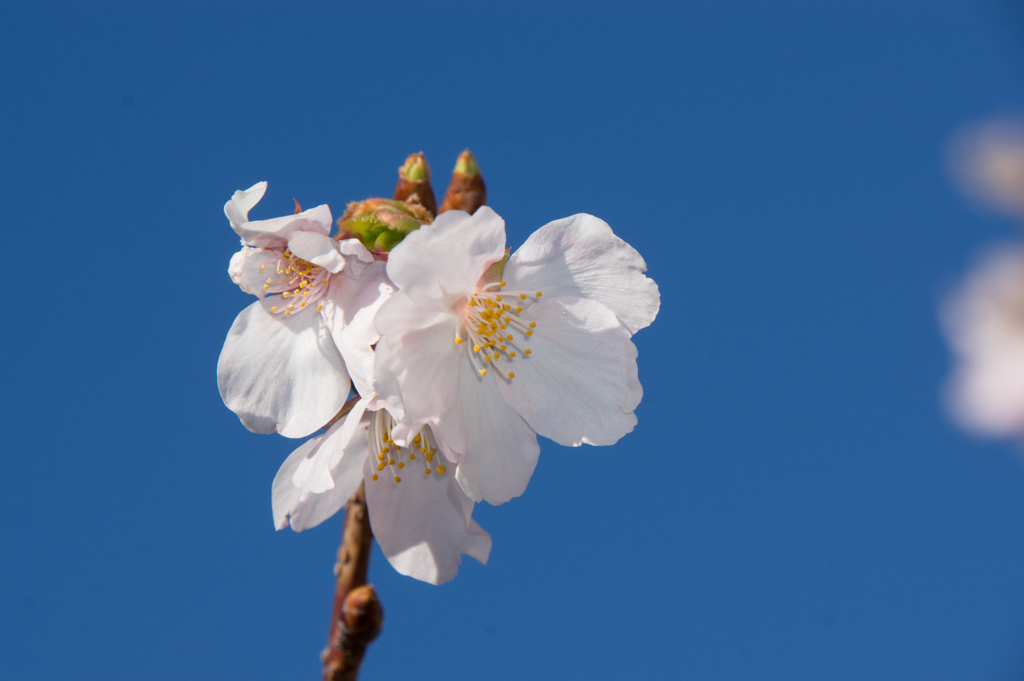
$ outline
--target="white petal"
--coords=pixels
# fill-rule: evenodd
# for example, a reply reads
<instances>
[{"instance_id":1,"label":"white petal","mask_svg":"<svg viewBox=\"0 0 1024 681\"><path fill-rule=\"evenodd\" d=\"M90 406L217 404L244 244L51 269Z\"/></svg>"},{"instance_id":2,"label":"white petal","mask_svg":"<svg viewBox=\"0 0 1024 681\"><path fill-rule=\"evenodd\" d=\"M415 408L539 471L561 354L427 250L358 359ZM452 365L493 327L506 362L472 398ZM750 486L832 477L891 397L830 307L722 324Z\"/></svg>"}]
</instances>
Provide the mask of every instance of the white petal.
<instances>
[{"instance_id":1,"label":"white petal","mask_svg":"<svg viewBox=\"0 0 1024 681\"><path fill-rule=\"evenodd\" d=\"M289 215L267 220L249 222L238 225L232 224L233 228L246 244L257 247L278 247L288 239L292 232L301 231L316 233L323 235L329 235L332 225L332 218L330 210L327 205L321 205L295 215Z\"/></svg>"},{"instance_id":2,"label":"white petal","mask_svg":"<svg viewBox=\"0 0 1024 681\"><path fill-rule=\"evenodd\" d=\"M356 389L360 395L367 396L372 393L373 364L375 356L372 346L378 342L380 335L373 323L374 317L380 307L393 294L394 289L386 273L386 263L378 261L367 265L357 280L345 274L331 279L323 311L324 319L344 359Z\"/></svg>"},{"instance_id":3,"label":"white petal","mask_svg":"<svg viewBox=\"0 0 1024 681\"><path fill-rule=\"evenodd\" d=\"M330 437L330 433L312 438L293 452L284 463L275 478L272 491L273 511L275 527L280 530L289 525L297 532L316 526L333 515L342 508L355 491L362 480L363 464L369 451L365 418L361 427L356 430L342 452L325 452L325 449L337 447L338 439ZM330 472L333 483L332 487L320 494L309 494L302 500L302 492L293 482L296 469L310 457L336 458L335 467Z\"/></svg>"},{"instance_id":4,"label":"white petal","mask_svg":"<svg viewBox=\"0 0 1024 681\"><path fill-rule=\"evenodd\" d=\"M354 277L360 277L365 266L370 263L374 262L374 255L357 239L346 239L339 242L339 249L343 256L346 256L346 266L350 275Z\"/></svg>"},{"instance_id":5,"label":"white petal","mask_svg":"<svg viewBox=\"0 0 1024 681\"><path fill-rule=\"evenodd\" d=\"M504 257L505 239L504 222L490 207L482 206L472 216L462 211L448 211L439 215L435 221L412 232L390 252L388 260L388 273L394 283L419 306L428 310L447 311L457 300L474 292L479 278L488 267Z\"/></svg>"},{"instance_id":6,"label":"white petal","mask_svg":"<svg viewBox=\"0 0 1024 681\"><path fill-rule=\"evenodd\" d=\"M399 573L434 584L446 583L457 574L462 555L469 555L485 565L491 549L491 538L471 517L473 503L463 492L451 473L425 475L419 467L408 466L403 470L402 481L397 484L389 474L380 474L377 481L370 479L375 468L367 459L364 469L365 488L372 531L383 553Z\"/></svg>"},{"instance_id":7,"label":"white petal","mask_svg":"<svg viewBox=\"0 0 1024 681\"><path fill-rule=\"evenodd\" d=\"M320 494L335 487L335 479L332 474L357 429L365 430L368 422L362 422L367 400L361 398L346 417L336 422L321 439L320 444L301 461L295 469L291 480L294 486L300 490L300 501L304 501L309 494ZM356 464L355 469L361 468Z\"/></svg>"},{"instance_id":8,"label":"white petal","mask_svg":"<svg viewBox=\"0 0 1024 681\"><path fill-rule=\"evenodd\" d=\"M339 250L337 241L324 234L307 231L294 231L288 237L288 248L290 252L302 259L319 266L333 273L341 272L345 265L345 260Z\"/></svg>"},{"instance_id":9,"label":"white petal","mask_svg":"<svg viewBox=\"0 0 1024 681\"><path fill-rule=\"evenodd\" d=\"M505 401L498 392L496 377L488 375L482 377L470 370L469 362L460 373L458 400L450 410L438 419L434 432L449 446L460 454L456 476L467 495L475 501L485 500L492 504L501 504L523 493L535 468L539 455L539 445L532 429Z\"/></svg>"},{"instance_id":10,"label":"white petal","mask_svg":"<svg viewBox=\"0 0 1024 681\"><path fill-rule=\"evenodd\" d=\"M267 182L263 181L255 184L247 190L237 190L230 200L225 204L224 211L234 230L248 222L248 212L262 199L267 187Z\"/></svg>"},{"instance_id":11,"label":"white petal","mask_svg":"<svg viewBox=\"0 0 1024 681\"><path fill-rule=\"evenodd\" d=\"M458 389L458 366L465 352L454 341L458 318L451 311L435 312L423 310L401 293L396 293L382 305L374 318L374 324L381 336L375 351L373 388L377 395L395 407L394 413L399 421L410 423L422 423L434 418L448 410L455 401Z\"/></svg>"},{"instance_id":12,"label":"white petal","mask_svg":"<svg viewBox=\"0 0 1024 681\"><path fill-rule=\"evenodd\" d=\"M637 421L633 414L639 382L631 386L630 372L635 364L636 351L629 339L629 333L609 309L597 302L576 298L560 297L535 303L519 316L525 321L535 321L537 325L533 335L524 343L533 351L529 356L520 355L501 366L515 373L515 379L498 380L498 389L511 407L516 410L537 433L564 445L573 446L583 443L610 445L632 430Z\"/></svg>"},{"instance_id":13,"label":"white petal","mask_svg":"<svg viewBox=\"0 0 1024 681\"><path fill-rule=\"evenodd\" d=\"M340 354L317 312L311 309L288 315L272 313L271 307L278 304L278 295L252 304L237 316L228 334L218 362L218 385L226 406L236 413L249 430L260 433L278 432L287 437L305 437L329 421L343 407L350 389L350 381Z\"/></svg>"},{"instance_id":14,"label":"white petal","mask_svg":"<svg viewBox=\"0 0 1024 681\"><path fill-rule=\"evenodd\" d=\"M579 214L549 223L534 233L510 258L505 267L503 276L509 289L542 291L545 297L566 296L593 299L607 306L632 334L653 322L660 306L660 295L656 283L644 275L646 264L638 252L620 238L614 235L607 223L591 215Z\"/></svg>"},{"instance_id":15,"label":"white petal","mask_svg":"<svg viewBox=\"0 0 1024 681\"><path fill-rule=\"evenodd\" d=\"M268 293L264 287L268 278L268 271L272 273L276 270L276 262L282 257L282 252L276 249L254 248L244 246L241 250L232 256L229 266L229 276L244 292L254 295L261 299Z\"/></svg>"}]
</instances>

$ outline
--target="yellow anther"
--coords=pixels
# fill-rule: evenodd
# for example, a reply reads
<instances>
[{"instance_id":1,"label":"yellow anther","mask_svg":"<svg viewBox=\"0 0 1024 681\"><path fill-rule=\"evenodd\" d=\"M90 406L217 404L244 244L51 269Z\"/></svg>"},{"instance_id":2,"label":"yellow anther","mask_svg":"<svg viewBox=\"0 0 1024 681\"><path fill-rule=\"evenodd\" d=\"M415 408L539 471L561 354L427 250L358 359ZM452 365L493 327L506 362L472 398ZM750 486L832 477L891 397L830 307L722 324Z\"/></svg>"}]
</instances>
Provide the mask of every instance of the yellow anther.
<instances>
[{"instance_id":1,"label":"yellow anther","mask_svg":"<svg viewBox=\"0 0 1024 681\"><path fill-rule=\"evenodd\" d=\"M269 287L268 283L267 285L266 283L263 288L265 289L263 290L267 290Z\"/></svg>"},{"instance_id":2,"label":"yellow anther","mask_svg":"<svg viewBox=\"0 0 1024 681\"><path fill-rule=\"evenodd\" d=\"M510 372L508 375L508 376L510 379L514 379L515 377L515 376L514 372Z\"/></svg>"},{"instance_id":3,"label":"yellow anther","mask_svg":"<svg viewBox=\"0 0 1024 681\"><path fill-rule=\"evenodd\" d=\"M524 300L526 299L526 295L524 294L520 294L519 298L522 300Z\"/></svg>"},{"instance_id":4,"label":"yellow anther","mask_svg":"<svg viewBox=\"0 0 1024 681\"><path fill-rule=\"evenodd\" d=\"M477 345L474 345L474 351L478 351L477 352L481 350L481 346L479 344L475 344Z\"/></svg>"},{"instance_id":5,"label":"yellow anther","mask_svg":"<svg viewBox=\"0 0 1024 681\"><path fill-rule=\"evenodd\" d=\"M323 306L322 304L319 304L317 308L317 310L322 310Z\"/></svg>"},{"instance_id":6,"label":"yellow anther","mask_svg":"<svg viewBox=\"0 0 1024 681\"><path fill-rule=\"evenodd\" d=\"M287 311L286 309L285 313L286 315L290 315L290 311Z\"/></svg>"},{"instance_id":7,"label":"yellow anther","mask_svg":"<svg viewBox=\"0 0 1024 681\"><path fill-rule=\"evenodd\" d=\"M494 359L498 359L499 357L499 353L497 352L496 351L493 355Z\"/></svg>"},{"instance_id":8,"label":"yellow anther","mask_svg":"<svg viewBox=\"0 0 1024 681\"><path fill-rule=\"evenodd\" d=\"M536 327L536 322L530 322L529 326L531 329Z\"/></svg>"},{"instance_id":9,"label":"yellow anther","mask_svg":"<svg viewBox=\"0 0 1024 681\"><path fill-rule=\"evenodd\" d=\"M293 304L289 306L289 309L293 310L295 309L295 305Z\"/></svg>"},{"instance_id":10,"label":"yellow anther","mask_svg":"<svg viewBox=\"0 0 1024 681\"><path fill-rule=\"evenodd\" d=\"M261 270L265 270L265 264L264 264L262 265L261 266Z\"/></svg>"},{"instance_id":11,"label":"yellow anther","mask_svg":"<svg viewBox=\"0 0 1024 681\"><path fill-rule=\"evenodd\" d=\"M435 467L438 474L443 475L446 471L446 469L443 465L439 465Z\"/></svg>"},{"instance_id":12,"label":"yellow anther","mask_svg":"<svg viewBox=\"0 0 1024 681\"><path fill-rule=\"evenodd\" d=\"M455 338L455 342L456 344L460 344L462 343L462 339L458 337Z\"/></svg>"},{"instance_id":13,"label":"yellow anther","mask_svg":"<svg viewBox=\"0 0 1024 681\"><path fill-rule=\"evenodd\" d=\"M505 337L507 341L511 341L513 340L513 336L511 334Z\"/></svg>"},{"instance_id":14,"label":"yellow anther","mask_svg":"<svg viewBox=\"0 0 1024 681\"><path fill-rule=\"evenodd\" d=\"M475 299L471 299L469 305L475 307L477 304Z\"/></svg>"},{"instance_id":15,"label":"yellow anther","mask_svg":"<svg viewBox=\"0 0 1024 681\"><path fill-rule=\"evenodd\" d=\"M501 346L500 344L500 349L503 350L507 350L507 346L503 344Z\"/></svg>"},{"instance_id":16,"label":"yellow anther","mask_svg":"<svg viewBox=\"0 0 1024 681\"><path fill-rule=\"evenodd\" d=\"M512 351L509 353L511 358L516 356L516 352L514 351Z\"/></svg>"},{"instance_id":17,"label":"yellow anther","mask_svg":"<svg viewBox=\"0 0 1024 681\"><path fill-rule=\"evenodd\" d=\"M400 469L404 468L405 465L404 462L399 462L396 466Z\"/></svg>"},{"instance_id":18,"label":"yellow anther","mask_svg":"<svg viewBox=\"0 0 1024 681\"><path fill-rule=\"evenodd\" d=\"M500 281L499 284L500 287L504 287L506 286L506 282L504 281Z\"/></svg>"},{"instance_id":19,"label":"yellow anther","mask_svg":"<svg viewBox=\"0 0 1024 681\"><path fill-rule=\"evenodd\" d=\"M414 459L416 458L414 453L410 453L409 457L411 461L412 460L416 460Z\"/></svg>"},{"instance_id":20,"label":"yellow anther","mask_svg":"<svg viewBox=\"0 0 1024 681\"><path fill-rule=\"evenodd\" d=\"M431 469L427 468L424 471L424 473L429 475L432 472Z\"/></svg>"},{"instance_id":21,"label":"yellow anther","mask_svg":"<svg viewBox=\"0 0 1024 681\"><path fill-rule=\"evenodd\" d=\"M540 297L542 296L542 292L538 291L537 293L536 291L536 297Z\"/></svg>"},{"instance_id":22,"label":"yellow anther","mask_svg":"<svg viewBox=\"0 0 1024 681\"><path fill-rule=\"evenodd\" d=\"M481 369L479 372L481 376L485 376L486 374L486 369Z\"/></svg>"},{"instance_id":23,"label":"yellow anther","mask_svg":"<svg viewBox=\"0 0 1024 681\"><path fill-rule=\"evenodd\" d=\"M496 301L500 302L502 299L502 297L500 296L496 296Z\"/></svg>"},{"instance_id":24,"label":"yellow anther","mask_svg":"<svg viewBox=\"0 0 1024 681\"><path fill-rule=\"evenodd\" d=\"M507 310L511 309L511 306L508 304L504 304L502 307L502 309L507 311Z\"/></svg>"},{"instance_id":25,"label":"yellow anther","mask_svg":"<svg viewBox=\"0 0 1024 681\"><path fill-rule=\"evenodd\" d=\"M533 353L532 352L530 349L525 349L524 352L524 354L528 355Z\"/></svg>"},{"instance_id":26,"label":"yellow anther","mask_svg":"<svg viewBox=\"0 0 1024 681\"><path fill-rule=\"evenodd\" d=\"M396 483L400 483L401 482L401 478L397 476L394 479Z\"/></svg>"},{"instance_id":27,"label":"yellow anther","mask_svg":"<svg viewBox=\"0 0 1024 681\"><path fill-rule=\"evenodd\" d=\"M382 447L380 451L384 454L388 453L390 451L388 447L384 446L386 447Z\"/></svg>"},{"instance_id":28,"label":"yellow anther","mask_svg":"<svg viewBox=\"0 0 1024 681\"><path fill-rule=\"evenodd\" d=\"M523 307L516 307L516 312L517 314L522 312Z\"/></svg>"},{"instance_id":29,"label":"yellow anther","mask_svg":"<svg viewBox=\"0 0 1024 681\"><path fill-rule=\"evenodd\" d=\"M382 463L378 464L377 469L378 471L382 471L386 464L384 462L380 462Z\"/></svg>"},{"instance_id":30,"label":"yellow anther","mask_svg":"<svg viewBox=\"0 0 1024 681\"><path fill-rule=\"evenodd\" d=\"M393 465L395 464L395 460L393 459L389 459L388 463L389 465Z\"/></svg>"},{"instance_id":31,"label":"yellow anther","mask_svg":"<svg viewBox=\"0 0 1024 681\"><path fill-rule=\"evenodd\" d=\"M379 461L384 461L385 459L384 455L382 454L378 454L377 457Z\"/></svg>"},{"instance_id":32,"label":"yellow anther","mask_svg":"<svg viewBox=\"0 0 1024 681\"><path fill-rule=\"evenodd\" d=\"M371 480L375 481L378 479L378 475L375 473L371 475Z\"/></svg>"},{"instance_id":33,"label":"yellow anther","mask_svg":"<svg viewBox=\"0 0 1024 681\"><path fill-rule=\"evenodd\" d=\"M304 307L306 303L307 302L303 301L300 303L300 307Z\"/></svg>"},{"instance_id":34,"label":"yellow anther","mask_svg":"<svg viewBox=\"0 0 1024 681\"><path fill-rule=\"evenodd\" d=\"M532 336L532 330L528 330L524 333L527 337Z\"/></svg>"},{"instance_id":35,"label":"yellow anther","mask_svg":"<svg viewBox=\"0 0 1024 681\"><path fill-rule=\"evenodd\" d=\"M418 434L413 438L413 442L418 444L421 440L421 436Z\"/></svg>"},{"instance_id":36,"label":"yellow anther","mask_svg":"<svg viewBox=\"0 0 1024 681\"><path fill-rule=\"evenodd\" d=\"M276 311L279 309L275 306L271 308L273 312L274 311Z\"/></svg>"},{"instance_id":37,"label":"yellow anther","mask_svg":"<svg viewBox=\"0 0 1024 681\"><path fill-rule=\"evenodd\" d=\"M484 358L485 362L491 362L491 360L490 356L485 356Z\"/></svg>"}]
</instances>

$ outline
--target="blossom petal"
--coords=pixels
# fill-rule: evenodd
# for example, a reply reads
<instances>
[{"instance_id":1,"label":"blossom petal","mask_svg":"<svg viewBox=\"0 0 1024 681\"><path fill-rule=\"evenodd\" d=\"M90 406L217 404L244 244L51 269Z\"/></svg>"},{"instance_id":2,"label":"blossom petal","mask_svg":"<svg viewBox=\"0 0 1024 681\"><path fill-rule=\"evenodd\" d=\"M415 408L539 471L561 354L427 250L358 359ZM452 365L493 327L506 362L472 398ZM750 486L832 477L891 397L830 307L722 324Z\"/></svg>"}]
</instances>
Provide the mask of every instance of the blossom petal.
<instances>
[{"instance_id":1,"label":"blossom petal","mask_svg":"<svg viewBox=\"0 0 1024 681\"><path fill-rule=\"evenodd\" d=\"M488 267L504 257L505 241L504 222L490 207L482 206L473 215L455 210L442 213L431 225L425 225L406 236L403 241L390 252L388 260L388 273L394 283L419 306L426 310L447 311L457 300L474 292L479 278Z\"/></svg>"},{"instance_id":2,"label":"blossom petal","mask_svg":"<svg viewBox=\"0 0 1024 681\"><path fill-rule=\"evenodd\" d=\"M459 318L451 311L435 312L422 309L401 293L396 293L382 305L374 318L374 325L381 335L375 351L373 387L377 395L395 407L394 413L397 420L407 423L423 423L447 411L455 401L457 395L459 366L465 352L453 342Z\"/></svg>"},{"instance_id":3,"label":"blossom petal","mask_svg":"<svg viewBox=\"0 0 1024 681\"><path fill-rule=\"evenodd\" d=\"M446 583L457 574L462 555L467 555L486 565L491 548L491 538L471 517L473 503L464 493L451 474L442 475L409 472L397 484L390 475L381 475L378 480L370 479L374 469L368 458L364 465L365 488L372 531L383 553L399 573L434 584Z\"/></svg>"},{"instance_id":4,"label":"blossom petal","mask_svg":"<svg viewBox=\"0 0 1024 681\"><path fill-rule=\"evenodd\" d=\"M312 438L294 451L286 460L275 477L272 489L272 502L275 527L279 530L290 525L297 532L316 526L339 511L355 491L362 480L363 463L366 458L369 444L366 428L366 419L362 419L362 427L356 430L342 452L333 458L338 459L330 473L334 485L323 493L309 494L302 498L302 490L295 486L293 479L297 468L311 457L323 456L327 458L325 450L335 447L338 443L329 433Z\"/></svg>"},{"instance_id":5,"label":"blossom petal","mask_svg":"<svg viewBox=\"0 0 1024 681\"><path fill-rule=\"evenodd\" d=\"M332 278L326 297L327 302L323 310L324 319L343 357L357 392L364 397L373 393L371 386L375 354L373 347L381 337L373 323L375 314L393 293L394 289L386 273L386 263L378 261L368 264L358 279L345 275Z\"/></svg>"},{"instance_id":6,"label":"blossom petal","mask_svg":"<svg viewBox=\"0 0 1024 681\"><path fill-rule=\"evenodd\" d=\"M339 273L344 267L346 262L339 250L337 241L321 233L309 231L294 231L288 237L288 250L298 257L321 267L333 273Z\"/></svg>"},{"instance_id":7,"label":"blossom petal","mask_svg":"<svg viewBox=\"0 0 1024 681\"><path fill-rule=\"evenodd\" d=\"M273 313L271 307L277 305L278 297L274 296L252 304L237 316L228 334L218 362L218 384L223 400L249 430L259 433L278 432L287 437L305 437L329 421L343 406L350 390L350 381L341 356L319 314L311 309L289 315Z\"/></svg>"},{"instance_id":8,"label":"blossom petal","mask_svg":"<svg viewBox=\"0 0 1024 681\"><path fill-rule=\"evenodd\" d=\"M540 448L533 430L505 401L499 393L494 376L480 376L465 365L460 374L458 399L451 409L438 419L434 432L440 435L438 439L459 453L456 476L465 493L475 501L485 500L496 506L522 494L528 483L538 460Z\"/></svg>"},{"instance_id":9,"label":"blossom petal","mask_svg":"<svg viewBox=\"0 0 1024 681\"><path fill-rule=\"evenodd\" d=\"M335 487L336 480L333 474L357 429L366 430L367 423L362 423L367 400L361 398L346 417L334 423L321 440L319 445L302 460L294 470L291 482L300 492L300 501L304 501L311 494L320 494ZM348 468L358 471L362 466L358 462Z\"/></svg>"},{"instance_id":10,"label":"blossom petal","mask_svg":"<svg viewBox=\"0 0 1024 681\"><path fill-rule=\"evenodd\" d=\"M518 357L506 365L516 376L510 380L498 375L498 389L507 402L539 434L567 446L583 444L610 445L632 430L637 421L632 411L638 401L639 380L633 386L630 374L635 363L636 351L629 339L629 333L607 307L594 301L567 297L535 302L519 318L537 325L527 343L533 354Z\"/></svg>"},{"instance_id":11,"label":"blossom petal","mask_svg":"<svg viewBox=\"0 0 1024 681\"><path fill-rule=\"evenodd\" d=\"M373 254L357 239L344 239L338 243L339 250L346 260L348 272L352 277L360 277L365 266L375 261Z\"/></svg>"},{"instance_id":12,"label":"blossom petal","mask_svg":"<svg viewBox=\"0 0 1024 681\"><path fill-rule=\"evenodd\" d=\"M276 249L254 248L243 246L241 250L233 255L229 264L229 276L243 291L262 299L268 294L265 286L267 282L267 267L270 266L270 272L274 272L277 261L282 257L282 252Z\"/></svg>"},{"instance_id":13,"label":"blossom petal","mask_svg":"<svg viewBox=\"0 0 1024 681\"><path fill-rule=\"evenodd\" d=\"M329 207L324 204L295 215L288 215L267 220L248 222L238 225L232 223L233 228L246 244L257 247L278 247L286 241L293 232L300 231L329 235L333 221Z\"/></svg>"},{"instance_id":14,"label":"blossom petal","mask_svg":"<svg viewBox=\"0 0 1024 681\"><path fill-rule=\"evenodd\" d=\"M248 212L262 199L267 187L267 182L263 181L255 184L247 190L237 190L224 207L224 211L231 224L232 228L236 230L242 225L248 222Z\"/></svg>"},{"instance_id":15,"label":"blossom petal","mask_svg":"<svg viewBox=\"0 0 1024 681\"><path fill-rule=\"evenodd\" d=\"M506 263L503 276L509 288L543 292L545 297L566 296L593 299L607 306L630 332L634 333L650 324L657 315L660 305L660 295L656 283L644 275L646 264L638 252L614 234L608 224L593 215L579 214L554 221L534 232Z\"/></svg>"}]
</instances>

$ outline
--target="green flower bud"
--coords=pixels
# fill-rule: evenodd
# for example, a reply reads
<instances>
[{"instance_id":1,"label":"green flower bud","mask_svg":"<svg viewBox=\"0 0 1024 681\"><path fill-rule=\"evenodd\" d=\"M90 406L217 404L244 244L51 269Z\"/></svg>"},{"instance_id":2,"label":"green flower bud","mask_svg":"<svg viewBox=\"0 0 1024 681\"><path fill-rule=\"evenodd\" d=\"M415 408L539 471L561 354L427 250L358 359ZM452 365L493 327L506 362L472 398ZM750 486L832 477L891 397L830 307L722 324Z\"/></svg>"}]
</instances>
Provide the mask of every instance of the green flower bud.
<instances>
[{"instance_id":1,"label":"green flower bud","mask_svg":"<svg viewBox=\"0 0 1024 681\"><path fill-rule=\"evenodd\" d=\"M338 221L339 233L337 239L358 238L365 247L372 251L387 252L403 240L407 234L432 221L430 213L420 206L390 199L374 198L358 202L349 203L345 213Z\"/></svg>"}]
</instances>

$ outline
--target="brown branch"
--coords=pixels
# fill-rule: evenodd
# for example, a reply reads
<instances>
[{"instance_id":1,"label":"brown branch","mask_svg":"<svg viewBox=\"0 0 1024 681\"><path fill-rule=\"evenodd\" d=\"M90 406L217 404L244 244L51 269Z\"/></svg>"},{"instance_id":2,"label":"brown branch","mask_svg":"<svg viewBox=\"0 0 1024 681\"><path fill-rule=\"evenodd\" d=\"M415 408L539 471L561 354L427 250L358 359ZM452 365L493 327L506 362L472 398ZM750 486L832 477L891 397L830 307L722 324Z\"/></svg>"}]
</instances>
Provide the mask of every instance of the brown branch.
<instances>
[{"instance_id":1,"label":"brown branch","mask_svg":"<svg viewBox=\"0 0 1024 681\"><path fill-rule=\"evenodd\" d=\"M348 502L337 562L335 566L336 587L327 647L320 656L323 666L323 681L354 681L357 677L367 645L375 639L382 627L383 613L373 586L365 583L372 538L363 482Z\"/></svg>"},{"instance_id":2,"label":"brown branch","mask_svg":"<svg viewBox=\"0 0 1024 681\"><path fill-rule=\"evenodd\" d=\"M486 204L486 188L475 159L468 149L459 156L443 202L438 212L442 213L448 210L462 210L468 213L472 214L481 206Z\"/></svg>"}]
</instances>

